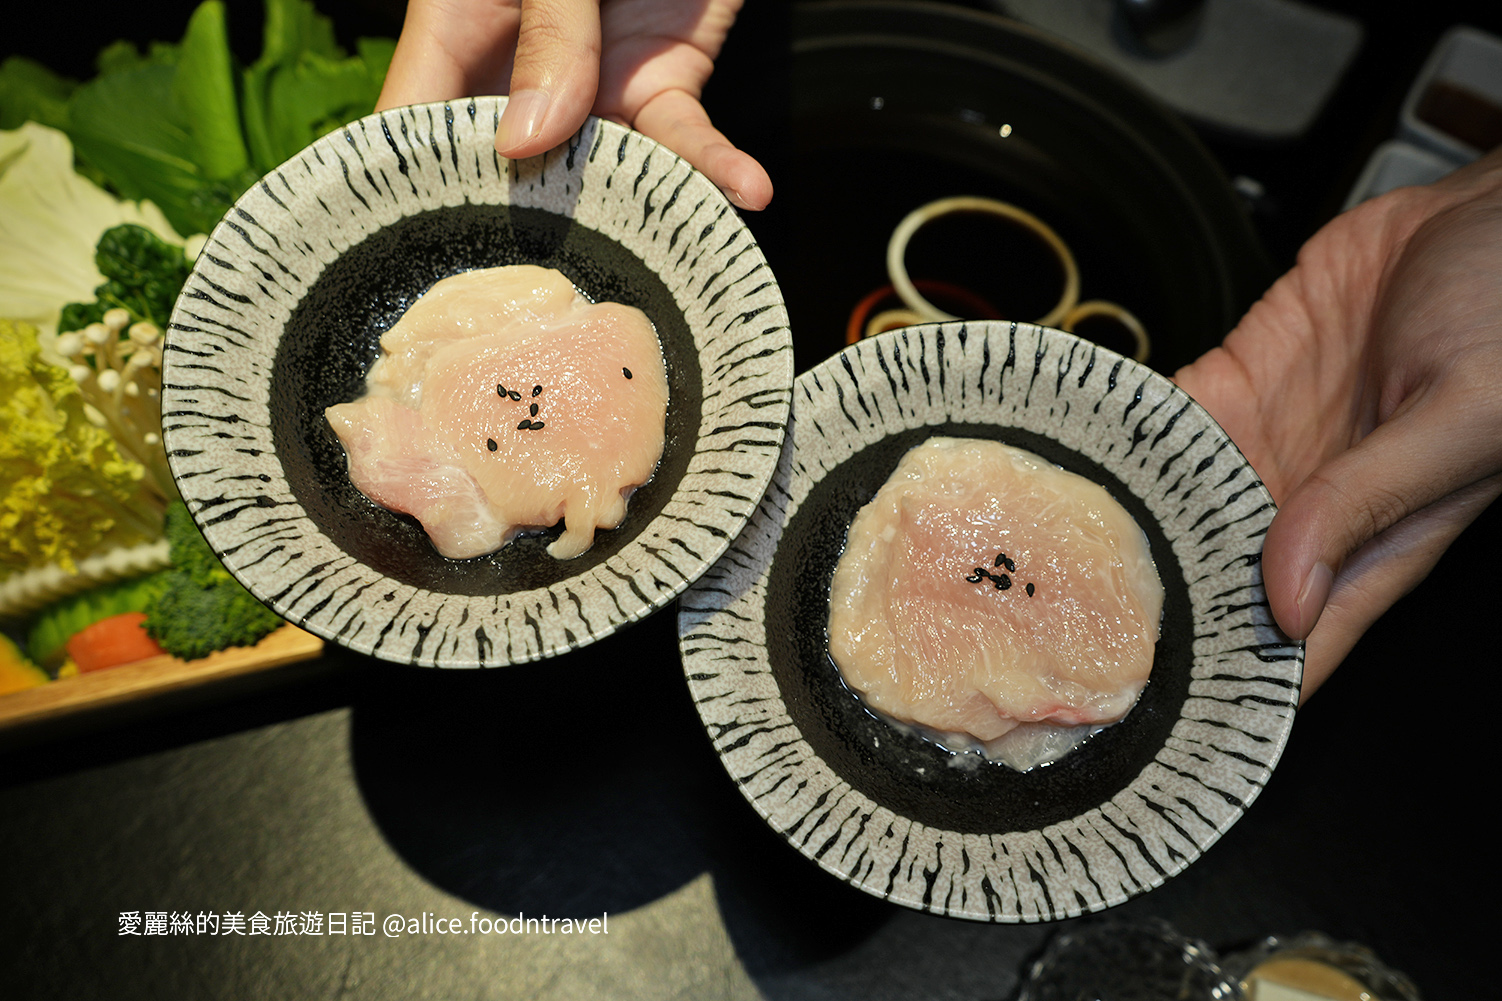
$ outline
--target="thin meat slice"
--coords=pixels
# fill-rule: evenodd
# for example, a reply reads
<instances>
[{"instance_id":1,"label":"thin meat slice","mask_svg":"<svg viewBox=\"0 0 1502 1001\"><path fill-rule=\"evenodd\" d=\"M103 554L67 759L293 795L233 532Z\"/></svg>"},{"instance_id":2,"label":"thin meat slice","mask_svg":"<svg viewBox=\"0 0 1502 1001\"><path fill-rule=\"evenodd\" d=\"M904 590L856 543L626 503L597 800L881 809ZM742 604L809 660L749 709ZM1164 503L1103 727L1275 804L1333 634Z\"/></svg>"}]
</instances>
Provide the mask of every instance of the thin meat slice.
<instances>
[{"instance_id":1,"label":"thin meat slice","mask_svg":"<svg viewBox=\"0 0 1502 1001\"><path fill-rule=\"evenodd\" d=\"M415 516L424 526L438 551L460 558L488 552L489 541L506 536L509 527L492 513L485 492L468 470L459 452L424 426L420 413L383 397L370 397L358 404L344 404L327 409L327 417L346 449L352 481L361 492L381 506Z\"/></svg>"},{"instance_id":2,"label":"thin meat slice","mask_svg":"<svg viewBox=\"0 0 1502 1001\"><path fill-rule=\"evenodd\" d=\"M668 391L662 352L649 320L639 310L614 303L591 304L559 272L528 266L470 271L435 284L382 338L382 355L372 369L365 398L329 408L326 416L346 449L352 481L374 502L417 517L442 555L464 559L495 551L520 532L565 524L548 552L563 560L589 550L597 528L616 528L624 518L630 494L650 478L663 452Z\"/></svg>"},{"instance_id":3,"label":"thin meat slice","mask_svg":"<svg viewBox=\"0 0 1502 1001\"><path fill-rule=\"evenodd\" d=\"M1027 452L992 441L934 438L908 453L874 499L857 514L832 582L829 649L845 680L871 707L895 720L984 742L993 742L1022 724L1095 725L1117 721L1131 708L1149 678L1164 595L1144 534L1129 514L1100 486Z\"/></svg>"}]
</instances>

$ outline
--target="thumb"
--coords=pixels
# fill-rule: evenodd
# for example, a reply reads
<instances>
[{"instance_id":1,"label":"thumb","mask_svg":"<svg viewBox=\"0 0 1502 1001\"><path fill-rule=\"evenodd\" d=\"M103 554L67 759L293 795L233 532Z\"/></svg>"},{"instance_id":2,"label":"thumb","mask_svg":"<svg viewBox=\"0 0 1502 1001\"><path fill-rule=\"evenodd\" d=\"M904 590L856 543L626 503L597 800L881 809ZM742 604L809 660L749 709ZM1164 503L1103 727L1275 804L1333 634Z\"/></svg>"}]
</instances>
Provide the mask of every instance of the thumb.
<instances>
[{"instance_id":1,"label":"thumb","mask_svg":"<svg viewBox=\"0 0 1502 1001\"><path fill-rule=\"evenodd\" d=\"M1385 610L1425 578L1454 539L1502 490L1502 482L1487 405L1458 387L1429 387L1404 403L1400 410L1357 444L1319 467L1290 493L1274 519L1264 545L1263 570L1268 599L1280 627L1292 638L1307 639L1304 696L1308 696L1338 665L1362 634Z\"/></svg>"},{"instance_id":2,"label":"thumb","mask_svg":"<svg viewBox=\"0 0 1502 1001\"><path fill-rule=\"evenodd\" d=\"M599 78L601 43L599 10L596 0L523 0L509 99L498 126L495 147L500 154L514 159L538 154L560 145L582 125L594 102Z\"/></svg>"}]
</instances>

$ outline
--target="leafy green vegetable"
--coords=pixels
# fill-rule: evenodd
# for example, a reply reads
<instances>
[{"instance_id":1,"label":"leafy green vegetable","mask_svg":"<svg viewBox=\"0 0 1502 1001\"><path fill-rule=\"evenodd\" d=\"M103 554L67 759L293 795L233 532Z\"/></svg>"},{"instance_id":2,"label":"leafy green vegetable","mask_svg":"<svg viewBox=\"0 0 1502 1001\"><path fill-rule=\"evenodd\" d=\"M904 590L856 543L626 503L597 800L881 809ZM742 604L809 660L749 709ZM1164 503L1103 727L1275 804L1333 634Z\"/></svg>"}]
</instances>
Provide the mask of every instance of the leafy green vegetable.
<instances>
[{"instance_id":1,"label":"leafy green vegetable","mask_svg":"<svg viewBox=\"0 0 1502 1001\"><path fill-rule=\"evenodd\" d=\"M108 545L127 545L157 537L164 501L142 465L123 456L111 432L89 420L81 388L65 369L42 360L35 326L0 319L0 425L6 432L0 435L0 574L54 562L71 571L75 560Z\"/></svg>"},{"instance_id":2,"label":"leafy green vegetable","mask_svg":"<svg viewBox=\"0 0 1502 1001\"><path fill-rule=\"evenodd\" d=\"M194 69L210 60L190 61L184 70L177 50L163 50L153 59L117 60L121 68L80 85L69 103L68 131L80 160L98 171L122 198L150 200L159 206L177 230L187 234L209 231L256 176L247 168L232 178L215 176L198 160L213 141L213 135L200 135L191 113L182 106L181 95L196 86L215 87L213 80L201 79L208 71ZM232 150L213 162L214 168L234 159ZM217 7L219 0L206 0Z\"/></svg>"},{"instance_id":3,"label":"leafy green vegetable","mask_svg":"<svg viewBox=\"0 0 1502 1001\"><path fill-rule=\"evenodd\" d=\"M165 43L153 43L143 55L132 42L121 39L108 45L96 56L96 67L101 76L130 69L137 66L154 62L160 62L171 66L176 60L176 47Z\"/></svg>"},{"instance_id":4,"label":"leafy green vegetable","mask_svg":"<svg viewBox=\"0 0 1502 1001\"><path fill-rule=\"evenodd\" d=\"M168 585L167 570L109 584L58 601L37 614L27 631L26 650L29 657L38 664L53 671L66 657L66 642L76 634L94 623L118 614L145 610L151 602Z\"/></svg>"},{"instance_id":5,"label":"leafy green vegetable","mask_svg":"<svg viewBox=\"0 0 1502 1001\"><path fill-rule=\"evenodd\" d=\"M171 553L172 568L161 572L163 587L146 605L145 631L168 652L182 659L193 660L232 646L251 646L280 626L283 620L245 589L223 566L199 531L185 505L179 501L169 506L164 526Z\"/></svg>"},{"instance_id":6,"label":"leafy green vegetable","mask_svg":"<svg viewBox=\"0 0 1502 1001\"><path fill-rule=\"evenodd\" d=\"M268 0L263 55L244 73L243 102L246 134L258 168L264 173L288 160L316 138L372 111L395 48L394 40L360 39L355 57L347 57L335 41L332 24L302 0Z\"/></svg>"},{"instance_id":7,"label":"leafy green vegetable","mask_svg":"<svg viewBox=\"0 0 1502 1001\"><path fill-rule=\"evenodd\" d=\"M182 111L193 146L195 162L208 180L221 181L236 178L251 166L241 132L235 89L236 83L229 46L223 5L216 0L200 4L191 16L182 44L171 95L174 105Z\"/></svg>"},{"instance_id":8,"label":"leafy green vegetable","mask_svg":"<svg viewBox=\"0 0 1502 1001\"><path fill-rule=\"evenodd\" d=\"M373 110L395 45L391 40L361 40L353 57L336 45L331 23L306 0L267 0L263 53L248 69L237 70L232 59L221 0L204 0L192 15L180 44L156 44L144 56L128 43L118 42L100 53L100 76L77 87L68 99L64 127L76 145L80 169L103 178L122 197L155 201L179 232L208 232L246 189L319 136ZM28 107L55 108L40 99L46 87L28 84Z\"/></svg>"},{"instance_id":9,"label":"leafy green vegetable","mask_svg":"<svg viewBox=\"0 0 1502 1001\"><path fill-rule=\"evenodd\" d=\"M74 94L69 106L68 132L79 158L98 171L119 196L129 199L149 199L163 210L174 227L184 233L206 232L218 218L201 189L211 185L194 162L195 145L185 123L171 106L175 66L144 62L83 84ZM220 210L232 204L228 186L223 188Z\"/></svg>"},{"instance_id":10,"label":"leafy green vegetable","mask_svg":"<svg viewBox=\"0 0 1502 1001\"><path fill-rule=\"evenodd\" d=\"M0 63L0 129L15 129L28 120L57 128L64 127L68 118L67 103L78 82L62 77L38 62L20 56L11 56Z\"/></svg>"},{"instance_id":11,"label":"leafy green vegetable","mask_svg":"<svg viewBox=\"0 0 1502 1001\"><path fill-rule=\"evenodd\" d=\"M96 247L95 264L106 281L95 289L96 300L89 303L74 303L64 307L59 323L60 331L75 331L102 320L105 312L113 308L125 308L133 321L148 321L164 329L190 269L181 248L166 242L144 227L128 223L110 228L102 234Z\"/></svg>"}]
</instances>

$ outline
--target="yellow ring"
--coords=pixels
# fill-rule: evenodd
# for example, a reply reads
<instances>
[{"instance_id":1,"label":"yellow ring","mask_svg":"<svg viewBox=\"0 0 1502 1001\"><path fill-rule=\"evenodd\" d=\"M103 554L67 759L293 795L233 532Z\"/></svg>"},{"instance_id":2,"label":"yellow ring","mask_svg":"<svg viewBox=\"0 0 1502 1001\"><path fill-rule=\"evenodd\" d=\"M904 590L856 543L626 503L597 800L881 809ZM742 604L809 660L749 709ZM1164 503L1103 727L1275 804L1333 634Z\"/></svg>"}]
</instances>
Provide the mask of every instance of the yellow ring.
<instances>
[{"instance_id":1,"label":"yellow ring","mask_svg":"<svg viewBox=\"0 0 1502 1001\"><path fill-rule=\"evenodd\" d=\"M1136 347L1133 357L1138 363L1145 363L1150 351L1150 339L1144 327L1132 313L1116 303L1103 300L1088 300L1073 307L1063 318L1060 324L1061 328L1067 332L1073 332L1076 325L1082 320L1092 316L1101 315L1110 316L1122 324L1133 336Z\"/></svg>"},{"instance_id":2,"label":"yellow ring","mask_svg":"<svg viewBox=\"0 0 1502 1001\"><path fill-rule=\"evenodd\" d=\"M893 309L880 312L871 318L866 324L863 336L870 337L885 331L924 322L925 318L914 310L906 309Z\"/></svg>"},{"instance_id":3,"label":"yellow ring","mask_svg":"<svg viewBox=\"0 0 1502 1001\"><path fill-rule=\"evenodd\" d=\"M1078 267L1068 247L1052 228L1032 214L1014 205L994 199L975 196L955 196L930 202L908 214L895 229L889 241L887 255L887 270L894 289L903 302L927 320L944 321L962 319L937 308L920 294L909 277L905 261L907 246L914 233L929 222L944 215L957 212L980 212L999 216L1021 224L1042 238L1056 254L1065 274L1064 288L1059 302L1045 315L1033 322L1043 326L1056 326L1078 301L1080 282Z\"/></svg>"}]
</instances>

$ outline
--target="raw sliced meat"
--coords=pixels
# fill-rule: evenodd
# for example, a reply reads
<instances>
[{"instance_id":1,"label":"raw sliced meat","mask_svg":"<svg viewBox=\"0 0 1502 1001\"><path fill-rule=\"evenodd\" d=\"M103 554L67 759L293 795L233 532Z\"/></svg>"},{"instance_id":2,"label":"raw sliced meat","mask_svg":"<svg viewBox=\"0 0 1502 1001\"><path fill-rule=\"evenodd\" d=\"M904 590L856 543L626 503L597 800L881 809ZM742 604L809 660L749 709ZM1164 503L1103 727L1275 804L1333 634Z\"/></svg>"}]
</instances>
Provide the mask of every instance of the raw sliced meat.
<instances>
[{"instance_id":1,"label":"raw sliced meat","mask_svg":"<svg viewBox=\"0 0 1502 1001\"><path fill-rule=\"evenodd\" d=\"M465 559L497 550L519 532L565 523L548 552L561 559L579 556L591 546L596 528L615 528L624 518L630 493L650 478L663 451L668 390L662 352L649 319L637 309L613 303L590 304L559 272L531 265L469 271L436 283L384 336L362 400L327 408L326 415L346 450L352 482L377 504L417 517L442 555Z\"/></svg>"},{"instance_id":2,"label":"raw sliced meat","mask_svg":"<svg viewBox=\"0 0 1502 1001\"><path fill-rule=\"evenodd\" d=\"M1021 724L1097 725L1119 720L1132 706L1149 678L1164 595L1144 534L1129 514L1100 486L1025 451L991 441L934 437L908 453L872 501L856 515L832 581L829 649L846 682L874 709L898 721L984 743L994 742Z\"/></svg>"}]
</instances>

